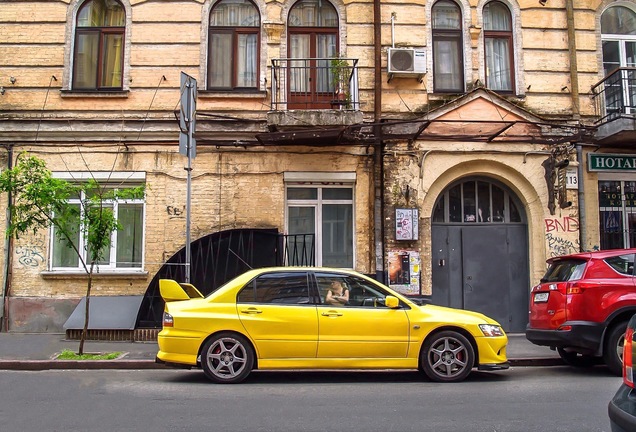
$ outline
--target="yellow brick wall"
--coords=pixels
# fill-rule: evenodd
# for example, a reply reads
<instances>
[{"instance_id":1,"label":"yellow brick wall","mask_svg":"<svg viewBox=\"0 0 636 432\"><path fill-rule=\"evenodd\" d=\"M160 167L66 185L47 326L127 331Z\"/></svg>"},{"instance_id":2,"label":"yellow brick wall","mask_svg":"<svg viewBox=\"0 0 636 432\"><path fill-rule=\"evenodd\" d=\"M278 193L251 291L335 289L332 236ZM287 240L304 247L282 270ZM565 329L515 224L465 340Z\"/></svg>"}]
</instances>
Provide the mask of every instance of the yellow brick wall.
<instances>
[{"instance_id":1,"label":"yellow brick wall","mask_svg":"<svg viewBox=\"0 0 636 432\"><path fill-rule=\"evenodd\" d=\"M372 271L368 249L372 230L368 212L369 206L370 173L366 163L361 163L359 157L341 154L337 157L330 151L318 151L308 155L297 155L294 149L288 149L290 153L266 151L222 151L202 149L194 160L192 168L191 240L216 232L239 228L275 228L284 233L284 187L283 174L287 171L324 171L326 167L337 172L356 172L356 240L357 257L356 268L367 273ZM125 159L106 150L94 151L84 156L89 169L96 172L110 165L117 171L129 170L146 172L147 195L145 225L145 270L149 272L146 278L123 276L95 276L93 294L98 295L143 294L152 278L164 262L185 245L186 173L183 169L187 160L175 151L159 153L150 158L145 152L135 153L138 148L132 147L130 156ZM72 297L82 296L86 288L83 277L59 278L46 275L49 246L48 230L42 229L35 235L27 235L16 241L13 253L14 271L11 294L15 296ZM78 155L49 155L32 148L34 154L44 159L51 171L86 171L87 167Z\"/></svg>"}]
</instances>

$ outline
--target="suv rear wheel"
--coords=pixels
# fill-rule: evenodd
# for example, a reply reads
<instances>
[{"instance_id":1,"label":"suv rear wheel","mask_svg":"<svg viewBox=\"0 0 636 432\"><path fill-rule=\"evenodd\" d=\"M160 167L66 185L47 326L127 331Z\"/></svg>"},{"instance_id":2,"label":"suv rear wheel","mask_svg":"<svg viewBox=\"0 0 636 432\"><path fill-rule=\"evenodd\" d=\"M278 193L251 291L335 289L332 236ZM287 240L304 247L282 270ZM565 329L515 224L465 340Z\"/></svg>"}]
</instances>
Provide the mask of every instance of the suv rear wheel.
<instances>
[{"instance_id":1,"label":"suv rear wheel","mask_svg":"<svg viewBox=\"0 0 636 432\"><path fill-rule=\"evenodd\" d=\"M583 355L573 351L568 351L563 348L557 348L557 351L562 360L567 364L571 366L580 367L589 367L593 366L597 363L597 359L595 357L587 355Z\"/></svg>"},{"instance_id":2,"label":"suv rear wheel","mask_svg":"<svg viewBox=\"0 0 636 432\"><path fill-rule=\"evenodd\" d=\"M609 330L604 349L604 360L611 372L616 375L622 376L622 361L624 345L624 338L627 326L627 322L620 322L614 326Z\"/></svg>"}]
</instances>

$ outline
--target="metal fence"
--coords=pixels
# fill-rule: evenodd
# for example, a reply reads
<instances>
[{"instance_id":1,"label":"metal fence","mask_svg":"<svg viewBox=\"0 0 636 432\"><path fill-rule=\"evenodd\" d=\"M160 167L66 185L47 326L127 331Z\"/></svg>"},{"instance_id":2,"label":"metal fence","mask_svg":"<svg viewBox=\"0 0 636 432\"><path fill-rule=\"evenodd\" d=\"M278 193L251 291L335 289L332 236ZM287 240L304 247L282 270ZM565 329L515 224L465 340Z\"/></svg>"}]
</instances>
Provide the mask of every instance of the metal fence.
<instances>
[{"instance_id":1,"label":"metal fence","mask_svg":"<svg viewBox=\"0 0 636 432\"><path fill-rule=\"evenodd\" d=\"M272 90L272 105L274 110L307 109L324 109L359 110L360 106L359 96L358 59L338 58L282 58L280 59L272 59L271 76Z\"/></svg>"},{"instance_id":2,"label":"metal fence","mask_svg":"<svg viewBox=\"0 0 636 432\"><path fill-rule=\"evenodd\" d=\"M636 68L632 67L622 67L617 69L592 87L593 98L599 123L607 122L616 118L625 116L634 117L636 113Z\"/></svg>"}]
</instances>

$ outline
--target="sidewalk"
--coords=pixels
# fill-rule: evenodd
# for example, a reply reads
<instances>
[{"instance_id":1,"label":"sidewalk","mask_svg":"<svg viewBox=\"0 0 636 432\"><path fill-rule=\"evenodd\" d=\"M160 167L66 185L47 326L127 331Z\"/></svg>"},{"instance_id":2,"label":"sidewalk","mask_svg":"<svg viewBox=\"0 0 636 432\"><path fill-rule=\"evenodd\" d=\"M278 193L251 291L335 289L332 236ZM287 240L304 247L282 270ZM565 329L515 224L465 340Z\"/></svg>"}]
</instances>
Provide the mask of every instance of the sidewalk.
<instances>
[{"instance_id":1,"label":"sidewalk","mask_svg":"<svg viewBox=\"0 0 636 432\"><path fill-rule=\"evenodd\" d=\"M130 342L86 341L84 347L84 352L123 352L122 356L117 360L76 361L54 360L56 355L67 349L77 352L79 345L79 341L67 341L64 334L39 333L6 333L0 333L0 370L34 370L57 369L159 369L167 367L154 362L158 348L156 342ZM511 366L548 366L563 364L558 354L547 347L536 346L527 341L524 334L508 334L509 342L507 350L508 356Z\"/></svg>"}]
</instances>

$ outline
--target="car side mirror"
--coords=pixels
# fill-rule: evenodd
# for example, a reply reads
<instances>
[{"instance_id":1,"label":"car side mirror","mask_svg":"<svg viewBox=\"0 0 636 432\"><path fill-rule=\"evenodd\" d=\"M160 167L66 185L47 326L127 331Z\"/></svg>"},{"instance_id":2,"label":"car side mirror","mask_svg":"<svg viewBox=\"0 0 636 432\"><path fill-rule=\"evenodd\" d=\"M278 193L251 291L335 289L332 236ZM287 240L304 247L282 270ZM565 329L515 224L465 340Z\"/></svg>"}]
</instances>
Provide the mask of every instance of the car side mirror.
<instances>
[{"instance_id":1,"label":"car side mirror","mask_svg":"<svg viewBox=\"0 0 636 432\"><path fill-rule=\"evenodd\" d=\"M389 295L385 297L385 306L392 309L395 309L399 307L399 300L398 298L394 296Z\"/></svg>"}]
</instances>

